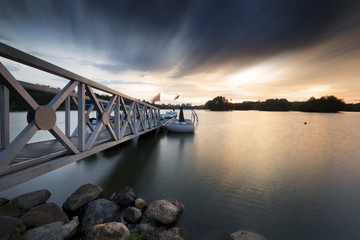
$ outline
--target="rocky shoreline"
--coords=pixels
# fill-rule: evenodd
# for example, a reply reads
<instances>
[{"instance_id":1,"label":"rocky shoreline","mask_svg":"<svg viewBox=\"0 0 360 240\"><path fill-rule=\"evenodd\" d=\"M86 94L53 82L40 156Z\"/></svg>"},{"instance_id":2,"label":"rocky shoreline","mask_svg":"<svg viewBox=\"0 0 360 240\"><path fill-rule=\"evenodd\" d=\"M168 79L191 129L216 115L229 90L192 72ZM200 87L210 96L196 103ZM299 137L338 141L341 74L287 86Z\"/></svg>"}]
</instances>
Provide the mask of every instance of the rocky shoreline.
<instances>
[{"instance_id":1,"label":"rocky shoreline","mask_svg":"<svg viewBox=\"0 0 360 240\"><path fill-rule=\"evenodd\" d=\"M73 239L86 239L151 240L183 240L181 229L175 226L184 209L184 205L176 200L162 199L148 203L143 199L130 187L126 187L115 193L108 199L102 198L103 189L97 185L85 184L72 193L62 205L62 209L54 203L46 203L51 194L48 190L40 190L24 194L12 199L0 198L0 239L14 239L18 240L27 239L37 240L44 239L58 240ZM244 231L239 231L229 235L228 240L263 240L266 239L255 233Z\"/></svg>"}]
</instances>

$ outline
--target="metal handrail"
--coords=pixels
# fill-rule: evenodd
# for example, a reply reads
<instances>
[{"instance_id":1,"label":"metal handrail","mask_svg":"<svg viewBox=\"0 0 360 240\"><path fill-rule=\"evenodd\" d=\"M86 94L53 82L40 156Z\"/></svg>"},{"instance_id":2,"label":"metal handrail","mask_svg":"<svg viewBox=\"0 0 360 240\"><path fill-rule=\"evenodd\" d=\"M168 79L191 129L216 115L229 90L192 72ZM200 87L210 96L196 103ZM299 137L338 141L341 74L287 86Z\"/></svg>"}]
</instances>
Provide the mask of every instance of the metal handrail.
<instances>
[{"instance_id":1,"label":"metal handrail","mask_svg":"<svg viewBox=\"0 0 360 240\"><path fill-rule=\"evenodd\" d=\"M192 111L191 120L194 126L194 133L197 129L199 124L198 116L197 113L193 110Z\"/></svg>"},{"instance_id":2,"label":"metal handrail","mask_svg":"<svg viewBox=\"0 0 360 240\"><path fill-rule=\"evenodd\" d=\"M113 94L118 95L125 98L145 105L152 108L159 109L149 104L136 99L119 92L111 88L102 85L89 79L79 75L67 70L36 57L19 50L0 42L0 56L23 64L43 71L52 74L69 80L73 80L81 82L91 86L96 89Z\"/></svg>"}]
</instances>

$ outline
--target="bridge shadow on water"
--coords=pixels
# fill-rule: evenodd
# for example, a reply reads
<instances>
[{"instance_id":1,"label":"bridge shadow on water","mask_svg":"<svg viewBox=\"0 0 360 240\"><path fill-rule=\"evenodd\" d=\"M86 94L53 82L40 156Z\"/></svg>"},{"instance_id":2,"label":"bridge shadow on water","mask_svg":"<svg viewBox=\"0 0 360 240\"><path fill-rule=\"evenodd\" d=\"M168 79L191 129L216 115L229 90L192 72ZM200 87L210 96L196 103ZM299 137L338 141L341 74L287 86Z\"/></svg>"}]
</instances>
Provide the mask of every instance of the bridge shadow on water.
<instances>
[{"instance_id":1,"label":"bridge shadow on water","mask_svg":"<svg viewBox=\"0 0 360 240\"><path fill-rule=\"evenodd\" d=\"M104 188L104 193L105 197L109 197L112 193L121 189L126 186L130 186L141 195L144 194L156 198L166 194L173 195L177 195L177 193L168 192L166 185L176 190L176 186L171 186L173 182L179 178L178 171L184 171L184 159L188 158L192 151L194 138L194 134L159 134L155 136L143 136L107 150L98 155L97 160L103 161L105 164L113 162L114 164L107 173L101 173L102 176L98 184ZM148 193L154 190L153 194ZM89 160L91 162L96 160ZM165 180L160 179L165 178Z\"/></svg>"},{"instance_id":2,"label":"bridge shadow on water","mask_svg":"<svg viewBox=\"0 0 360 240\"><path fill-rule=\"evenodd\" d=\"M144 136L126 142L102 152L100 157L102 161L118 161L109 172L108 171L98 184L104 188L104 196L109 198L112 193L120 190L125 186L129 186L135 189L139 182L148 166L153 164L154 161L156 161L159 148L159 143L162 136L157 135L152 137ZM147 171L148 175L152 171Z\"/></svg>"}]
</instances>

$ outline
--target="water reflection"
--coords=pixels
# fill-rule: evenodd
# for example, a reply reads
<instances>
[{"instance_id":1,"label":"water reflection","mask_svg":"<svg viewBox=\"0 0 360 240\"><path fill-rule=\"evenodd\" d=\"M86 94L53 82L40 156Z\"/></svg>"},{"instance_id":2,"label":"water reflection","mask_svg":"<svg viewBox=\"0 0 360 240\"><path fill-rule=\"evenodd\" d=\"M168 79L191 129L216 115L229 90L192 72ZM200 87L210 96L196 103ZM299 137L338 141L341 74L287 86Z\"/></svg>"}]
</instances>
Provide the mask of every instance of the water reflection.
<instances>
[{"instance_id":1,"label":"water reflection","mask_svg":"<svg viewBox=\"0 0 360 240\"><path fill-rule=\"evenodd\" d=\"M144 172L147 168L149 164L153 164L153 162L157 160L158 147L161 136L155 136L150 139L147 137L140 137L140 138L129 142L123 145L117 146L104 152L104 155L108 161L116 161L116 163L105 175L100 182L105 190L104 194L110 196L113 192L118 191L125 186L129 186L136 188L140 179L143 178ZM147 177L152 178L152 173L150 170Z\"/></svg>"},{"instance_id":2,"label":"water reflection","mask_svg":"<svg viewBox=\"0 0 360 240\"><path fill-rule=\"evenodd\" d=\"M360 191L357 186L360 181L360 130L360 113L328 114L314 114L294 112L259 112L255 111L218 113L205 111L197 111L201 122L195 134L175 134L159 135L154 138L139 138L59 169L9 190L5 195L15 195L26 191L47 188L53 193L51 200L61 205L67 196L80 185L89 182L103 186L108 196L128 184L148 201L164 198L177 199L185 205L185 210L178 224L188 230L188 239L226 239L226 235L239 229L247 229L263 235L268 239L290 239L294 240L311 239L360 239L360 232L356 229L360 222L358 211L360 199Z\"/></svg>"}]
</instances>

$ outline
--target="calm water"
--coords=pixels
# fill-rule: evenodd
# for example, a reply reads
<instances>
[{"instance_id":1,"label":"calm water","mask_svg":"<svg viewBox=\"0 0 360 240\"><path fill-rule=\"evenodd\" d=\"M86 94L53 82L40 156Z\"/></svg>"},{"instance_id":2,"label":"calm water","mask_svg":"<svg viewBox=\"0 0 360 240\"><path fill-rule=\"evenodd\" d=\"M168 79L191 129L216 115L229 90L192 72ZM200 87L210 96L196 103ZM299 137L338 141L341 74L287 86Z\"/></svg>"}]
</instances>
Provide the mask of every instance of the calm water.
<instances>
[{"instance_id":1,"label":"calm water","mask_svg":"<svg viewBox=\"0 0 360 240\"><path fill-rule=\"evenodd\" d=\"M50 200L60 206L71 193L81 185L89 182L103 186L106 196L127 185L131 186L147 201L164 198L172 198L181 201L186 207L178 225L187 229L187 239L225 239L228 234L243 228L258 233L270 240L337 239L360 239L360 232L357 228L360 224L360 113L321 114L317 113L241 111L221 112L198 111L200 122L199 128L194 135L178 135L174 134L160 135L154 138L140 138L59 169L10 189L0 194L10 198L25 192L46 188L53 192ZM16 122L12 121L12 129L16 127ZM59 119L59 126L63 124Z\"/></svg>"}]
</instances>

